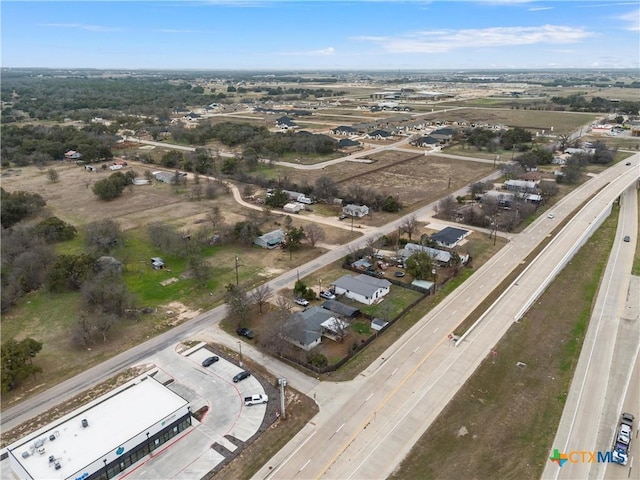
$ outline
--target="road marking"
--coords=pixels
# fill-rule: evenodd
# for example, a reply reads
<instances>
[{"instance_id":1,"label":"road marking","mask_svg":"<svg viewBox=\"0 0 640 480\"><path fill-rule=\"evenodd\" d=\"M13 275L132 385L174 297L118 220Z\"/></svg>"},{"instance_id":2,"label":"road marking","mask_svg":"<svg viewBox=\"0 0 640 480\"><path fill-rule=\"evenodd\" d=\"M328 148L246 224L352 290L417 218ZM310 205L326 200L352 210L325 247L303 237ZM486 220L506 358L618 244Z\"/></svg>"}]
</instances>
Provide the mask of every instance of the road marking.
<instances>
[{"instance_id":1,"label":"road marking","mask_svg":"<svg viewBox=\"0 0 640 480\"><path fill-rule=\"evenodd\" d=\"M432 332L435 333L439 330L439 327L437 328Z\"/></svg>"},{"instance_id":2,"label":"road marking","mask_svg":"<svg viewBox=\"0 0 640 480\"><path fill-rule=\"evenodd\" d=\"M299 450L315 435L317 431L314 430L308 438L303 442L276 468L269 472L264 478L268 478L278 472Z\"/></svg>"},{"instance_id":3,"label":"road marking","mask_svg":"<svg viewBox=\"0 0 640 480\"><path fill-rule=\"evenodd\" d=\"M373 395L373 393L372 393L366 398L365 402L369 400Z\"/></svg>"},{"instance_id":4,"label":"road marking","mask_svg":"<svg viewBox=\"0 0 640 480\"><path fill-rule=\"evenodd\" d=\"M300 468L299 472L300 472L310 463L310 459Z\"/></svg>"},{"instance_id":5,"label":"road marking","mask_svg":"<svg viewBox=\"0 0 640 480\"><path fill-rule=\"evenodd\" d=\"M412 353L414 353L418 351L419 347L416 347L413 351Z\"/></svg>"},{"instance_id":6,"label":"road marking","mask_svg":"<svg viewBox=\"0 0 640 480\"><path fill-rule=\"evenodd\" d=\"M394 369L394 370L391 374L392 377L398 370L398 368Z\"/></svg>"},{"instance_id":7,"label":"road marking","mask_svg":"<svg viewBox=\"0 0 640 480\"><path fill-rule=\"evenodd\" d=\"M336 434L338 432L344 427L345 423L344 423L336 430Z\"/></svg>"},{"instance_id":8,"label":"road marking","mask_svg":"<svg viewBox=\"0 0 640 480\"><path fill-rule=\"evenodd\" d=\"M375 416L377 411L381 409L397 392L408 380L424 363L433 353L437 349L449 338L444 336L402 379L394 388L391 392L388 393L382 401L378 404L373 413L369 414L354 431L351 436L347 439L337 451L330 459L315 477L317 479L321 478L326 472L353 442L358 435L363 431L366 425L370 423Z\"/></svg>"}]
</instances>

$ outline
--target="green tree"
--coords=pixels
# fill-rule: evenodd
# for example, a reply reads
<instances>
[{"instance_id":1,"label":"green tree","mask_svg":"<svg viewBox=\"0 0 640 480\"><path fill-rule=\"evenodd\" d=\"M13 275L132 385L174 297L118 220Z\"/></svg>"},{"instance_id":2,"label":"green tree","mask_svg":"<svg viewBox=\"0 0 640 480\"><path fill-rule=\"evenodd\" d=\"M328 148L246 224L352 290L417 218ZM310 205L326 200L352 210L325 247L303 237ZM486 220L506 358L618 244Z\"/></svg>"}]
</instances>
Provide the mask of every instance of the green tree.
<instances>
[{"instance_id":1,"label":"green tree","mask_svg":"<svg viewBox=\"0 0 640 480\"><path fill-rule=\"evenodd\" d=\"M390 212L393 213L398 212L401 208L401 204L396 197L390 195L386 197L384 202L382 206L382 210L386 212Z\"/></svg>"},{"instance_id":2,"label":"green tree","mask_svg":"<svg viewBox=\"0 0 640 480\"><path fill-rule=\"evenodd\" d=\"M60 292L66 289L73 290L78 290L85 281L93 277L98 270L97 259L95 256L87 254L72 255L70 254L64 254L58 256L47 274L46 284L51 292Z\"/></svg>"},{"instance_id":3,"label":"green tree","mask_svg":"<svg viewBox=\"0 0 640 480\"><path fill-rule=\"evenodd\" d=\"M0 191L0 214L2 227L8 228L14 225L20 221L41 211L46 204L45 200L38 194L21 191L11 192L7 192L2 188Z\"/></svg>"},{"instance_id":4,"label":"green tree","mask_svg":"<svg viewBox=\"0 0 640 480\"><path fill-rule=\"evenodd\" d=\"M59 175L56 169L50 168L47 172L47 176L50 182L53 183L57 183L59 180Z\"/></svg>"},{"instance_id":5,"label":"green tree","mask_svg":"<svg viewBox=\"0 0 640 480\"><path fill-rule=\"evenodd\" d=\"M33 364L33 359L42 348L43 344L30 337L18 342L13 339L5 340L0 347L1 369L1 392L5 393L18 386L19 382L30 375L34 375L42 371L42 368Z\"/></svg>"},{"instance_id":6,"label":"green tree","mask_svg":"<svg viewBox=\"0 0 640 480\"><path fill-rule=\"evenodd\" d=\"M34 228L34 233L38 236L42 238L48 243L53 243L65 241L72 239L77 235L77 230L74 226L69 224L54 216L55 217L50 217L37 224Z\"/></svg>"},{"instance_id":7,"label":"green tree","mask_svg":"<svg viewBox=\"0 0 640 480\"><path fill-rule=\"evenodd\" d=\"M290 256L290 260L292 257L292 252L300 246L302 241L304 238L304 229L302 226L290 228L286 234L285 243L285 247L289 250Z\"/></svg>"},{"instance_id":8,"label":"green tree","mask_svg":"<svg viewBox=\"0 0 640 480\"><path fill-rule=\"evenodd\" d=\"M266 198L265 203L270 206L274 208L282 208L288 201L288 195L280 189L276 189L271 195Z\"/></svg>"},{"instance_id":9,"label":"green tree","mask_svg":"<svg viewBox=\"0 0 640 480\"><path fill-rule=\"evenodd\" d=\"M418 280L424 280L430 278L433 265L433 258L426 252L416 252L406 260L406 269L408 273Z\"/></svg>"}]
</instances>

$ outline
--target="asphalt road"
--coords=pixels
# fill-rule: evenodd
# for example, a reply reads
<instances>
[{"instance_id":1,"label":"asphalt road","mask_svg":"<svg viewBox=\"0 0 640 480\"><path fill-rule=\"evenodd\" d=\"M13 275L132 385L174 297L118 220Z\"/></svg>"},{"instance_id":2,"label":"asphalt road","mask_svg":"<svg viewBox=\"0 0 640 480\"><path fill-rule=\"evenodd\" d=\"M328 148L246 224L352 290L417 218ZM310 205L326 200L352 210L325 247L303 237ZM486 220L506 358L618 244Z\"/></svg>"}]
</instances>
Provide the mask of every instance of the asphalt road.
<instances>
[{"instance_id":1,"label":"asphalt road","mask_svg":"<svg viewBox=\"0 0 640 480\"><path fill-rule=\"evenodd\" d=\"M633 368L640 338L640 325L637 308L625 309L627 305L637 303L640 292L636 289L631 290L631 273L638 229L637 191L635 185L625 191L621 198L620 216L615 240L603 278L580 356L553 446L563 453L575 451L607 451L611 449L620 414L621 403L630 381L629 373ZM606 463L574 462L569 461L561 468L555 463L547 462L542 478L548 479L603 478ZM630 406L633 415L638 415L638 405ZM610 472L613 476L625 468L615 465L618 469ZM624 235L632 236L632 242L623 242Z\"/></svg>"},{"instance_id":2,"label":"asphalt road","mask_svg":"<svg viewBox=\"0 0 640 480\"><path fill-rule=\"evenodd\" d=\"M616 197L636 179L636 172L621 164L606 171L578 189L556 205L556 219L539 218L430 313L363 372L357 382L342 385L342 399L350 389L352 394L339 408L332 399L333 414L323 414L322 402L320 414L309 424L262 469L253 478L315 478L384 478L388 476L516 319L522 314L522 306L530 303L541 293L540 286L550 280L569 251L575 249L585 241L584 231L594 227L593 223ZM601 188L600 193L591 200L492 307L482 321L465 340L455 348L447 336L522 259L528 255L562 218L570 213Z\"/></svg>"}]
</instances>

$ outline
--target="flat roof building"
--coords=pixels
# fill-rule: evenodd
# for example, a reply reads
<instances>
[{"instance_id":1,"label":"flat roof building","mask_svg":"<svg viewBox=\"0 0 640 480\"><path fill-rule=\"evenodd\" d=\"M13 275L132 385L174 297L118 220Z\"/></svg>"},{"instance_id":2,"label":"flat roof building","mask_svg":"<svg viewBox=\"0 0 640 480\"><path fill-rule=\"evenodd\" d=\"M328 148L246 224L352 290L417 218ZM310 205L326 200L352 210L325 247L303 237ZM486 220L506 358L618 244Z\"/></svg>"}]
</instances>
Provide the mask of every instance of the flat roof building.
<instances>
[{"instance_id":1,"label":"flat roof building","mask_svg":"<svg viewBox=\"0 0 640 480\"><path fill-rule=\"evenodd\" d=\"M143 375L10 445L7 450L13 472L19 479L77 479L88 480L113 478L191 425L191 414L188 401L184 399L149 376Z\"/></svg>"}]
</instances>

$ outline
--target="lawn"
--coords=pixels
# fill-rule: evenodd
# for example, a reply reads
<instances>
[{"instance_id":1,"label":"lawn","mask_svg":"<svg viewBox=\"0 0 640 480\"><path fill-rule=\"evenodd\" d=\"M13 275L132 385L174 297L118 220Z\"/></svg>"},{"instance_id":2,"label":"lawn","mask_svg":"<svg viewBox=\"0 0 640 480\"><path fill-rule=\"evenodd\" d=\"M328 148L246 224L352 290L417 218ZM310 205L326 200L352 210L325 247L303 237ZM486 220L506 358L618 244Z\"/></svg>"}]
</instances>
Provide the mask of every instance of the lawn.
<instances>
[{"instance_id":1,"label":"lawn","mask_svg":"<svg viewBox=\"0 0 640 480\"><path fill-rule=\"evenodd\" d=\"M580 351L593 303L615 233L618 209L614 209L614 215L608 219L523 318L509 330L496 346L497 357L486 359L422 437L391 478L398 479L448 479L471 478L493 479L514 478L539 478L546 463ZM526 369L515 367L518 360L527 363Z\"/></svg>"}]
</instances>

